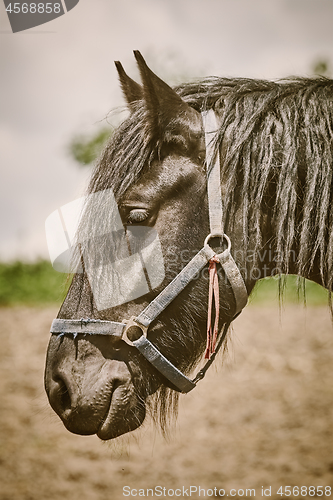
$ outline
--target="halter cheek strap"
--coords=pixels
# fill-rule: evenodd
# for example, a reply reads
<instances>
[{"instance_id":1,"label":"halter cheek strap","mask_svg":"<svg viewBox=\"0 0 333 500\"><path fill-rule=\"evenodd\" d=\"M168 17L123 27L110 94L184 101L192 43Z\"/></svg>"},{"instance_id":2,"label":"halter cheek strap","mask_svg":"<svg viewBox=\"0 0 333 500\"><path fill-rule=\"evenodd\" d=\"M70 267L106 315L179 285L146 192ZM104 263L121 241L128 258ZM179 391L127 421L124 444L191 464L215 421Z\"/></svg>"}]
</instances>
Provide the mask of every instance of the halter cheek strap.
<instances>
[{"instance_id":1,"label":"halter cheek strap","mask_svg":"<svg viewBox=\"0 0 333 500\"><path fill-rule=\"evenodd\" d=\"M215 347L218 326L207 342L210 346L206 353L208 360L192 381L166 358L146 336L150 325L207 264L219 263L223 270L232 288L236 306L234 316L235 318L245 306L248 298L247 290L240 272L230 253L231 245L229 238L223 232L223 219L220 174L220 163L218 151L215 155L215 140L218 129L215 113L210 110L202 114L205 133L208 201L209 207L210 233L206 238L203 247L182 270L166 287L138 316L119 322L90 319L56 319L52 321L51 332L58 335L73 334L107 335L115 339L121 339L130 345L136 347L145 358L181 392L187 393L193 389L198 381L203 378L208 368L212 363L226 335L230 322L225 324ZM216 236L227 242L227 248L221 254L216 254L209 244L210 240ZM217 277L214 273L213 284L216 299L218 295ZM216 301L215 324L218 325L218 301ZM211 317L208 317L208 331L211 335ZM133 333L137 334L138 327L141 333L138 339Z\"/></svg>"}]
</instances>

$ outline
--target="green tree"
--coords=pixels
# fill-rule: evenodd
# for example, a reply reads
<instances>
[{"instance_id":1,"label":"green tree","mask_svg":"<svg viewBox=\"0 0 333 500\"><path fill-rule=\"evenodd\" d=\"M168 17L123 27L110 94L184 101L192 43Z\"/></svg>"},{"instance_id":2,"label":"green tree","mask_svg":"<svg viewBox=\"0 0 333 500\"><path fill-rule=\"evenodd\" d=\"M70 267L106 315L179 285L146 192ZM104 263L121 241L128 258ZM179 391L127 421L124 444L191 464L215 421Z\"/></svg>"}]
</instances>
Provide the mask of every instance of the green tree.
<instances>
[{"instance_id":1,"label":"green tree","mask_svg":"<svg viewBox=\"0 0 333 500\"><path fill-rule=\"evenodd\" d=\"M316 61L315 61L313 65L312 70L315 75L322 76L330 76L331 74L331 69L329 61L325 59L320 59Z\"/></svg>"},{"instance_id":2,"label":"green tree","mask_svg":"<svg viewBox=\"0 0 333 500\"><path fill-rule=\"evenodd\" d=\"M69 145L69 153L79 164L83 166L87 166L91 165L101 152L111 134L112 134L112 128L104 126L91 136L79 135L73 138Z\"/></svg>"}]
</instances>

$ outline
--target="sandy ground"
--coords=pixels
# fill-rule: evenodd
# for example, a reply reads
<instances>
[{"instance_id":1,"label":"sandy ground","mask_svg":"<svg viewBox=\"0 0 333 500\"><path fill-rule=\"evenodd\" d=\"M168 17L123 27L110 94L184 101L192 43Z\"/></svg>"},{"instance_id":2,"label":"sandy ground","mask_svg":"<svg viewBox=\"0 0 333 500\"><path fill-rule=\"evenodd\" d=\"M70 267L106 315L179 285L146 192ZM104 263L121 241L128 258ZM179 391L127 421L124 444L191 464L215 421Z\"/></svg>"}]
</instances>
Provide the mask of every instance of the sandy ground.
<instances>
[{"instance_id":1,"label":"sandy ground","mask_svg":"<svg viewBox=\"0 0 333 500\"><path fill-rule=\"evenodd\" d=\"M18 308L0 309L0 500L7 500L115 500L126 498L124 485L137 490L137 496L153 496L146 488L165 487L165 494L194 498L221 497L223 488L229 497L242 498L251 496L245 489L255 489L255 498L263 498L262 486L272 499L288 498L277 494L279 486L333 486L333 330L328 309L322 308L285 307L280 319L278 305L268 308L249 306L235 322L230 351L224 362L220 361L194 391L181 399L180 415L168 441L164 440L150 421L140 430L110 443L103 443L95 436L83 437L70 434L49 407L43 388L43 372L49 325L56 312L54 308L40 309ZM297 489L289 498L313 498L312 491L303 489L303 495L297 495ZM167 498L162 490L155 490L154 498ZM191 486L205 488L206 494L187 489ZM327 489L323 496L330 499Z\"/></svg>"}]
</instances>

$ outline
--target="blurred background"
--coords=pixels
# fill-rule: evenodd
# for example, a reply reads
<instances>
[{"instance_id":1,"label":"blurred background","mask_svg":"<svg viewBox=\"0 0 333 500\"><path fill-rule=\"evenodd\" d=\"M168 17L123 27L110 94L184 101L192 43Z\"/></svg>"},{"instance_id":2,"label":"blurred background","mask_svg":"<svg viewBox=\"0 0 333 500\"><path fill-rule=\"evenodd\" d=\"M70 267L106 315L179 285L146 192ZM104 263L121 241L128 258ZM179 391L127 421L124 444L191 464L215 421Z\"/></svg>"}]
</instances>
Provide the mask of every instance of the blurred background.
<instances>
[{"instance_id":1,"label":"blurred background","mask_svg":"<svg viewBox=\"0 0 333 500\"><path fill-rule=\"evenodd\" d=\"M170 444L164 441L148 426L130 438L121 439L116 445L102 445L97 439L69 435L49 408L43 392L43 366L49 326L65 293L64 276L54 271L49 263L44 228L45 219L53 211L83 194L96 156L107 138L126 114L113 60L120 60L132 78L140 79L133 55L134 48L141 51L152 70L171 85L209 75L276 79L291 76L333 75L333 0L94 0L80 0L77 6L65 15L47 24L15 34L11 32L4 5L0 3L0 43L1 65L0 122L0 306L1 361L0 454L0 499L73 498L122 498L121 485L144 483L152 487L162 480L169 488L196 481L210 485L250 488L273 484L332 484L332 330L325 291L311 284L307 285L307 309L298 300L294 278L289 279L284 305L279 308L276 280L265 281L235 325L235 349L219 371L210 375L206 386L184 399L178 433L174 430Z\"/></svg>"}]
</instances>

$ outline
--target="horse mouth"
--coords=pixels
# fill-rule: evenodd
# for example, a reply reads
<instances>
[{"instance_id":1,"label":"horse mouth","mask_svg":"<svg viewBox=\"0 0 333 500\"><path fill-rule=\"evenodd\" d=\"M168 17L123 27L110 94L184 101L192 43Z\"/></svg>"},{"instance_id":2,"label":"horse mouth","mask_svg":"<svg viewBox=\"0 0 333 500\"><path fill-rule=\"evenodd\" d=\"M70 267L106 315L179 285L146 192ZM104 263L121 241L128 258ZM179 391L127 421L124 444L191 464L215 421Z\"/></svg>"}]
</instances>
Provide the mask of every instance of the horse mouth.
<instances>
[{"instance_id":1,"label":"horse mouth","mask_svg":"<svg viewBox=\"0 0 333 500\"><path fill-rule=\"evenodd\" d=\"M132 382L130 375L122 364L114 363L112 367L107 363L99 364L83 371L85 377L75 377L67 365L60 367L47 367L45 378L46 389L51 406L61 419L67 430L75 434L84 435L96 435L103 440L109 440L135 429L141 425L145 417L145 407L144 398L140 397ZM80 365L75 365L76 371L80 374Z\"/></svg>"},{"instance_id":2,"label":"horse mouth","mask_svg":"<svg viewBox=\"0 0 333 500\"><path fill-rule=\"evenodd\" d=\"M112 393L110 399L110 403L106 413L98 428L97 435L100 439L105 441L113 439L121 435L132 431L139 427L143 423L146 414L145 405L141 400L140 403L131 391L130 391L121 384L118 384Z\"/></svg>"},{"instance_id":3,"label":"horse mouth","mask_svg":"<svg viewBox=\"0 0 333 500\"><path fill-rule=\"evenodd\" d=\"M114 437L118 437L115 434L116 429L114 428L114 424L113 420L114 420L112 405L112 400L114 400L114 396L116 391L118 391L116 387L115 390L110 395L110 401L106 412L104 417L99 425L99 427L97 433L96 433L98 437L102 440L108 440L113 438Z\"/></svg>"}]
</instances>

